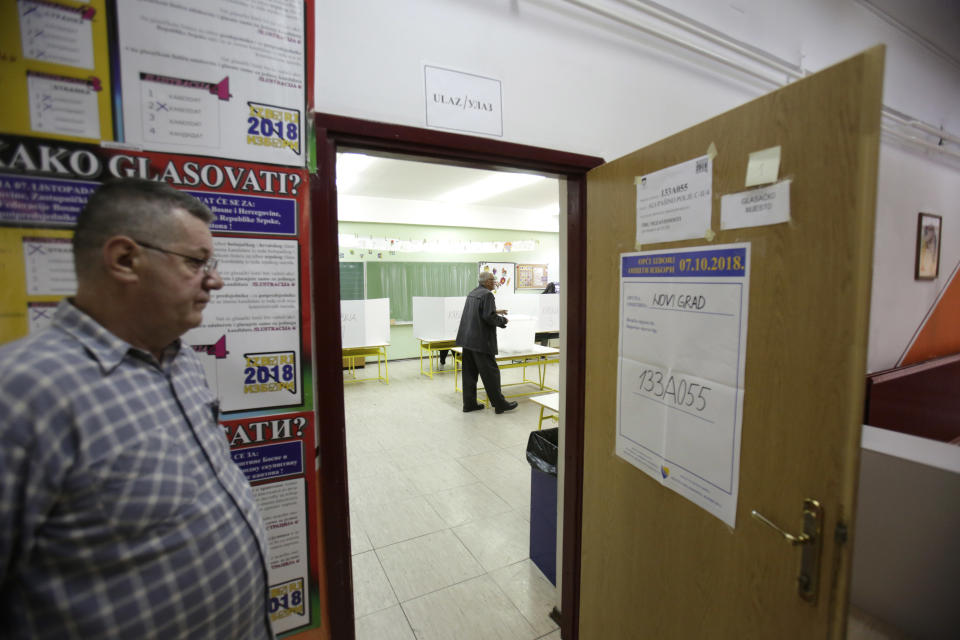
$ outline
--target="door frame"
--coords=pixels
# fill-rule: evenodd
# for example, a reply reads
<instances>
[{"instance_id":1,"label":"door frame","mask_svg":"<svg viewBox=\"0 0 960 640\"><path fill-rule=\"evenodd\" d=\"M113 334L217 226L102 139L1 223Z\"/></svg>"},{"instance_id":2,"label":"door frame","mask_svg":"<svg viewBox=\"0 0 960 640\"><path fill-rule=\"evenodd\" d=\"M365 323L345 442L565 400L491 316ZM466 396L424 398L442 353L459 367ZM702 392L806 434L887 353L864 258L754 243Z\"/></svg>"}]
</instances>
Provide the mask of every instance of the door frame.
<instances>
[{"instance_id":1,"label":"door frame","mask_svg":"<svg viewBox=\"0 0 960 640\"><path fill-rule=\"evenodd\" d=\"M465 135L319 113L314 115L318 171L310 176L311 220L310 240L312 292L314 396L318 414L322 524L329 629L333 638L355 637L344 407L339 314L316 311L339 309L338 224L335 167L338 146L409 156L475 168L528 170L555 175L566 180L567 280L563 285L567 303L565 413L561 619L561 635L567 640L577 640L579 624L586 321L586 172L602 164L604 159Z\"/></svg>"}]
</instances>

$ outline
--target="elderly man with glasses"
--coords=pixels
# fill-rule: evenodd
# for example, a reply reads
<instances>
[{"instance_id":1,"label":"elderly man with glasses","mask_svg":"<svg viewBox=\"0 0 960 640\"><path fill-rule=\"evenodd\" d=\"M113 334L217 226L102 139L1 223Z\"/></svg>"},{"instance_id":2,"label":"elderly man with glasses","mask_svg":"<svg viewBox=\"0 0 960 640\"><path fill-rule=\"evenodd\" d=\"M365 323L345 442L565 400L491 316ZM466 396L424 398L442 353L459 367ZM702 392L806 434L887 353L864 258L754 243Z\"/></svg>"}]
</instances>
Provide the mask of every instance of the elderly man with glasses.
<instances>
[{"instance_id":1,"label":"elderly man with glasses","mask_svg":"<svg viewBox=\"0 0 960 640\"><path fill-rule=\"evenodd\" d=\"M477 402L477 379L481 379L488 397L497 415L512 410L518 406L517 401L507 401L502 392L500 372L496 360L498 351L496 329L507 326L506 311L497 310L493 292L496 287L495 277L488 270L479 274L478 285L466 298L455 343L462 347L463 379L463 413L484 409L484 405Z\"/></svg>"},{"instance_id":2,"label":"elderly man with glasses","mask_svg":"<svg viewBox=\"0 0 960 640\"><path fill-rule=\"evenodd\" d=\"M163 183L129 179L105 184L93 194L78 219L73 245L78 286L76 296L59 304L51 327L0 349L0 615L8 638L273 638L267 608L267 553L263 524L247 480L232 460L218 418L218 403L206 384L201 361L179 336L199 324L212 292L222 287L209 228L213 215L200 201Z\"/></svg>"}]
</instances>

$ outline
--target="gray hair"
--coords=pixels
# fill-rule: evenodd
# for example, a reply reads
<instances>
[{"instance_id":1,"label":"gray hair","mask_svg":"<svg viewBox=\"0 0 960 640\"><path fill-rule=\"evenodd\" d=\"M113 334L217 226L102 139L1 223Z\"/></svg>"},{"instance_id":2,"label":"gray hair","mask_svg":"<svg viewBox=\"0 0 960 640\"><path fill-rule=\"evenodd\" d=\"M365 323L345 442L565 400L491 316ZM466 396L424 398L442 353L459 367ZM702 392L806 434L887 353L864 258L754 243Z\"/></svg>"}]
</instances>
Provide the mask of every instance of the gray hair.
<instances>
[{"instance_id":1,"label":"gray hair","mask_svg":"<svg viewBox=\"0 0 960 640\"><path fill-rule=\"evenodd\" d=\"M487 271L480 272L478 282L482 285L487 281L496 279L495 277L491 272Z\"/></svg>"},{"instance_id":2,"label":"gray hair","mask_svg":"<svg viewBox=\"0 0 960 640\"><path fill-rule=\"evenodd\" d=\"M168 222L173 209L182 209L209 225L215 217L206 205L196 198L165 183L137 178L123 178L106 182L93 193L78 217L74 236L72 241L77 272L88 262L89 253L100 248L107 239L119 235L128 235L137 239L168 239L171 230Z\"/></svg>"}]
</instances>

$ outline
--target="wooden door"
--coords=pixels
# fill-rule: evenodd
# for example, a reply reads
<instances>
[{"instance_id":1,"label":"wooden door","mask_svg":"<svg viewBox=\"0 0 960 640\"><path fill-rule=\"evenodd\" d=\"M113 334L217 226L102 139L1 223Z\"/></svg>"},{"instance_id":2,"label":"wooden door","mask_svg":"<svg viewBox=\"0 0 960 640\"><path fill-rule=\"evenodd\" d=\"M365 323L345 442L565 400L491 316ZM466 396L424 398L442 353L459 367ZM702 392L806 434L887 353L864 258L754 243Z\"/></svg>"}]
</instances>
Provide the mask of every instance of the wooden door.
<instances>
[{"instance_id":1,"label":"wooden door","mask_svg":"<svg viewBox=\"0 0 960 640\"><path fill-rule=\"evenodd\" d=\"M873 248L874 214L884 49L876 48L588 173L587 338L582 537L579 638L585 639L819 638L844 637L859 456ZM735 529L658 483L615 454L620 253L635 251L636 197L634 178L704 155L712 142L717 150L713 168L712 239L645 245L642 250L747 242L752 246L738 506ZM781 179L792 178L790 223L725 231L720 229L720 196L744 191L748 153L778 145L782 147ZM798 597L797 582L801 550L751 516L753 508L793 534L800 534L804 499L819 499L824 511L819 598L812 604Z\"/></svg>"}]
</instances>

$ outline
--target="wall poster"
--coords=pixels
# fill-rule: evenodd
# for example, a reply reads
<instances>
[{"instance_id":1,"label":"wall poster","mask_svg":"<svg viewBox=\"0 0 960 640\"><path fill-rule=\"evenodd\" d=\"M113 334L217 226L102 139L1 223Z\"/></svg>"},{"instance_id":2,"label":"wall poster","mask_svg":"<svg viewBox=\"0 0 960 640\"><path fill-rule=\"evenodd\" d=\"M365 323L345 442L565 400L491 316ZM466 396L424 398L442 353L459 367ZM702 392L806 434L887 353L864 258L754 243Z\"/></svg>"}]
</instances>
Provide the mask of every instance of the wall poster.
<instances>
[{"instance_id":1,"label":"wall poster","mask_svg":"<svg viewBox=\"0 0 960 640\"><path fill-rule=\"evenodd\" d=\"M744 378L749 300L750 244L744 243L661 251L621 254L616 454L668 488L690 500L734 528L739 480L740 441L744 395Z\"/></svg>"},{"instance_id":2,"label":"wall poster","mask_svg":"<svg viewBox=\"0 0 960 640\"><path fill-rule=\"evenodd\" d=\"M77 141L119 141L138 149L242 159L257 162L302 166L306 163L304 127L306 96L306 17L313 5L303 0L273 0L269 3L243 3L227 0L185 3L136 0L108 3L104 0L11 0L0 7L0 84L6 91L0 106L0 130L21 135L42 135ZM109 21L115 22L118 41L108 40Z\"/></svg>"},{"instance_id":3,"label":"wall poster","mask_svg":"<svg viewBox=\"0 0 960 640\"><path fill-rule=\"evenodd\" d=\"M536 289L543 290L547 285L549 281L547 264L518 264L516 269L516 289Z\"/></svg>"},{"instance_id":4,"label":"wall poster","mask_svg":"<svg viewBox=\"0 0 960 640\"><path fill-rule=\"evenodd\" d=\"M479 272L487 271L493 274L496 287L494 293L501 291L512 293L515 289L515 263L503 262L479 262Z\"/></svg>"},{"instance_id":5,"label":"wall poster","mask_svg":"<svg viewBox=\"0 0 960 640\"><path fill-rule=\"evenodd\" d=\"M317 480L317 424L313 407L308 202L305 123L309 87L308 34L313 32L313 0L271 0L262 4L236 0L10 0L0 5L0 84L5 90L0 112L0 345L48 327L58 302L76 291L71 240L78 213L102 181L131 176L166 182L201 199L217 217L210 227L224 288L212 294L202 325L184 335L183 342L200 355L211 387L220 400L221 420L235 460L250 479L268 531L269 610L275 632L284 636L322 627L322 564L316 527L320 522Z\"/></svg>"},{"instance_id":6,"label":"wall poster","mask_svg":"<svg viewBox=\"0 0 960 640\"><path fill-rule=\"evenodd\" d=\"M270 556L268 560L269 611L275 633L283 633L309 624L312 611L319 611L318 603L310 594L310 585L317 577L311 574L312 558L318 558L318 535L314 529L316 521L308 518L306 514L318 512L318 493L313 461L315 443L312 411L249 419L223 421L223 427L231 446L231 457L243 471L252 485L266 529Z\"/></svg>"},{"instance_id":7,"label":"wall poster","mask_svg":"<svg viewBox=\"0 0 960 640\"><path fill-rule=\"evenodd\" d=\"M156 2L152 0L126 0L117 3L120 92L122 96L122 136L117 139L159 151L200 154L278 164L304 166L306 154L303 132L305 113L305 24L303 0L273 0L268 3L252 3L223 0L208 0L202 3Z\"/></svg>"},{"instance_id":8,"label":"wall poster","mask_svg":"<svg viewBox=\"0 0 960 640\"><path fill-rule=\"evenodd\" d=\"M302 355L311 351L301 347L309 338L308 305L302 303L307 291L306 238L306 174L304 170L204 158L128 151L0 134L0 264L13 286L5 286L0 297L0 343L16 339L43 325L44 307L32 307L37 303L53 303L75 291L70 232L83 205L102 180L117 177L139 177L166 181L204 201L218 217L211 225L225 287L213 294L204 315L204 324L184 335L184 340L202 354L211 387L220 397L223 412L301 406L304 402L304 381L310 376Z\"/></svg>"},{"instance_id":9,"label":"wall poster","mask_svg":"<svg viewBox=\"0 0 960 640\"><path fill-rule=\"evenodd\" d=\"M111 76L107 32L106 0L92 0L83 3L64 0L11 0L0 4L0 84L5 92L0 104L0 125L3 131L26 135L42 135L78 141L95 141L112 138Z\"/></svg>"},{"instance_id":10,"label":"wall poster","mask_svg":"<svg viewBox=\"0 0 960 640\"><path fill-rule=\"evenodd\" d=\"M48 326L57 302L77 291L70 240L79 211L102 181L118 177L137 177L168 182L204 201L218 217L211 225L223 288L213 293L201 326L184 334L184 342L200 354L212 389L220 397L223 424L234 458L250 479L267 526L269 549L270 611L276 633L284 633L321 625L320 562L315 524L319 521L316 481L316 433L312 397L312 378L309 288L307 177L305 169L187 156L104 148L94 145L0 134L0 267L4 285L0 290L0 345Z\"/></svg>"}]
</instances>

